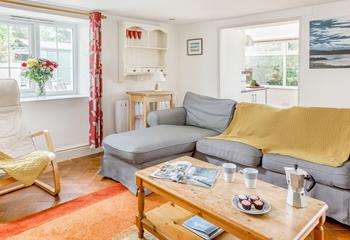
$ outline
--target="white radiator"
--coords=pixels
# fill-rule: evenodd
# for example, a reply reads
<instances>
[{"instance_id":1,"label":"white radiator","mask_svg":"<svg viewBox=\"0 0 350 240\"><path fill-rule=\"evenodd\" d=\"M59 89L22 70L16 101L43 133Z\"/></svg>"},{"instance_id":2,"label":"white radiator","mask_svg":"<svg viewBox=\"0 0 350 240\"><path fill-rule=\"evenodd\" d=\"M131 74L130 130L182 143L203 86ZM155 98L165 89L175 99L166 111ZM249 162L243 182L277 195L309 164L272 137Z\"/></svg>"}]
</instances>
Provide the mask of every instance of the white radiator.
<instances>
[{"instance_id":1,"label":"white radiator","mask_svg":"<svg viewBox=\"0 0 350 240\"><path fill-rule=\"evenodd\" d=\"M115 127L117 133L121 132L128 131L128 100L117 100L115 104ZM141 102L137 102L136 104L135 102L135 115L142 115L143 113L143 105ZM158 111L159 110L169 109L169 102L160 102L158 107ZM143 128L143 123L142 119L136 119L135 122L135 129ZM155 111L155 105L151 105L151 111Z\"/></svg>"},{"instance_id":2,"label":"white radiator","mask_svg":"<svg viewBox=\"0 0 350 240\"><path fill-rule=\"evenodd\" d=\"M117 100L115 104L115 127L117 133L121 132L128 131L128 100Z\"/></svg>"}]
</instances>

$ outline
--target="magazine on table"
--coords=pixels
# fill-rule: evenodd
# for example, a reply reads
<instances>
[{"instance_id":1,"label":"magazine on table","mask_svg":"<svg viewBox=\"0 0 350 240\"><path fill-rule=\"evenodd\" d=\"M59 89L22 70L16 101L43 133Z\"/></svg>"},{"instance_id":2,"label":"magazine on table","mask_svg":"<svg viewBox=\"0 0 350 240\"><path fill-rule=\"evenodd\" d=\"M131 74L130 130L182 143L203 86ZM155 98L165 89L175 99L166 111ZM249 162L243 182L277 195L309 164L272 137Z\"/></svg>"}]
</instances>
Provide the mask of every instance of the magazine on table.
<instances>
[{"instance_id":1,"label":"magazine on table","mask_svg":"<svg viewBox=\"0 0 350 240\"><path fill-rule=\"evenodd\" d=\"M185 221L182 225L187 229L191 231L199 236L204 239L209 240L213 239L218 236L225 231L222 229L208 222L202 218L196 215Z\"/></svg>"},{"instance_id":2,"label":"magazine on table","mask_svg":"<svg viewBox=\"0 0 350 240\"><path fill-rule=\"evenodd\" d=\"M161 179L165 179L176 182L183 183L188 183L208 188L212 188L218 176L219 172L217 168L206 168L194 166L188 161L179 161L177 162L169 163L161 167L149 175L152 177Z\"/></svg>"}]
</instances>

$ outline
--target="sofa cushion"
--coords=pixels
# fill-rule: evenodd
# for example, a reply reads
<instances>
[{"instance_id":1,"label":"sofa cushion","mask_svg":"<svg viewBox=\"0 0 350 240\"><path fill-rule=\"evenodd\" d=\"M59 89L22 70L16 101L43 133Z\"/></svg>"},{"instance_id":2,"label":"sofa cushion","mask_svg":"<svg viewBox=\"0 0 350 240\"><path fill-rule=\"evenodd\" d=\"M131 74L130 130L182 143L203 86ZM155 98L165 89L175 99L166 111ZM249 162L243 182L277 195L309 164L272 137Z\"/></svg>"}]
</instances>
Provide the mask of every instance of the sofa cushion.
<instances>
[{"instance_id":1,"label":"sofa cushion","mask_svg":"<svg viewBox=\"0 0 350 240\"><path fill-rule=\"evenodd\" d=\"M234 109L236 102L232 100L228 99L217 99L188 92L187 92L184 100L183 105L186 110L187 114L186 119L186 125L195 126L208 129L219 132L223 132L231 121L233 115Z\"/></svg>"},{"instance_id":2,"label":"sofa cushion","mask_svg":"<svg viewBox=\"0 0 350 240\"><path fill-rule=\"evenodd\" d=\"M109 135L103 140L103 146L107 154L108 153L114 155L133 164L140 164L150 160L155 160L162 157L182 153L193 151L195 147L195 143L200 139L204 137L217 135L219 133L209 130L191 126L161 125L140 129L133 131Z\"/></svg>"},{"instance_id":3,"label":"sofa cushion","mask_svg":"<svg viewBox=\"0 0 350 240\"><path fill-rule=\"evenodd\" d=\"M204 154L223 159L224 160L240 164L247 166L254 167L260 165L261 161L262 153L257 149L251 146L241 143L233 141L218 140L212 139L203 139L198 141L196 146L196 150L201 153Z\"/></svg>"},{"instance_id":4,"label":"sofa cushion","mask_svg":"<svg viewBox=\"0 0 350 240\"><path fill-rule=\"evenodd\" d=\"M338 167L334 167L318 164L288 156L281 155L275 154L264 154L262 162L262 166L264 169L279 173L285 174L284 167L292 167L296 164L315 178L316 182L326 185L330 186L334 186L345 189L350 189L350 161L345 162L342 166Z\"/></svg>"}]
</instances>

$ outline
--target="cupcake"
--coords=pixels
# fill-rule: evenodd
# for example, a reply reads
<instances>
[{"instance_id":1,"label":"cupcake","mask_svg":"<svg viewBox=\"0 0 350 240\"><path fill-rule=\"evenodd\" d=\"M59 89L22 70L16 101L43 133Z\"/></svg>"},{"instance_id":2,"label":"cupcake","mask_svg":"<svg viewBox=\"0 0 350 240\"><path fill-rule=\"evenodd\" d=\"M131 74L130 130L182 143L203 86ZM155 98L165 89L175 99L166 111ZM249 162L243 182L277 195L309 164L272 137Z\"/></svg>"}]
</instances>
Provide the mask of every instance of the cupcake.
<instances>
[{"instance_id":1,"label":"cupcake","mask_svg":"<svg viewBox=\"0 0 350 240\"><path fill-rule=\"evenodd\" d=\"M256 201L260 199L260 197L256 195L250 195L249 197L252 202Z\"/></svg>"},{"instance_id":2,"label":"cupcake","mask_svg":"<svg viewBox=\"0 0 350 240\"><path fill-rule=\"evenodd\" d=\"M254 207L258 210L262 210L264 205L264 202L261 200L255 200L257 201L253 201L253 203Z\"/></svg>"},{"instance_id":3,"label":"cupcake","mask_svg":"<svg viewBox=\"0 0 350 240\"><path fill-rule=\"evenodd\" d=\"M242 200L241 203L242 207L246 210L250 210L252 205L251 201L247 200Z\"/></svg>"},{"instance_id":4,"label":"cupcake","mask_svg":"<svg viewBox=\"0 0 350 240\"><path fill-rule=\"evenodd\" d=\"M242 202L244 200L249 200L248 196L244 194L239 194L241 195L238 195L239 202Z\"/></svg>"}]
</instances>

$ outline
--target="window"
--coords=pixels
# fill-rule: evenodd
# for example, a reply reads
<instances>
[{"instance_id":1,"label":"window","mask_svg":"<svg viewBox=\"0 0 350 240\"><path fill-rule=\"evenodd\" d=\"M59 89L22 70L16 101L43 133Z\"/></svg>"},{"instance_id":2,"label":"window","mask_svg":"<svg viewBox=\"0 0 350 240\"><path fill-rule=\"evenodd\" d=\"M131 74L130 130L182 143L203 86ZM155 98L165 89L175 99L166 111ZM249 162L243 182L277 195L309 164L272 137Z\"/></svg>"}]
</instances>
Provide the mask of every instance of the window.
<instances>
[{"instance_id":1,"label":"window","mask_svg":"<svg viewBox=\"0 0 350 240\"><path fill-rule=\"evenodd\" d=\"M48 82L48 91L56 92L65 91L74 91L73 56L73 43L72 39L73 31L71 28L56 27L50 26L40 26L40 57L49 59L54 61L58 63L59 67L55 73L53 79Z\"/></svg>"},{"instance_id":2,"label":"window","mask_svg":"<svg viewBox=\"0 0 350 240\"><path fill-rule=\"evenodd\" d=\"M5 79L12 78L17 80L21 89L22 90L27 91L31 89L32 87L30 82L22 77L21 76L21 63L27 59L32 53L31 35L32 33L30 25L14 24L10 24L0 23L0 78Z\"/></svg>"},{"instance_id":3,"label":"window","mask_svg":"<svg viewBox=\"0 0 350 240\"><path fill-rule=\"evenodd\" d=\"M252 47L246 47L245 57L246 55L246 68L253 68L253 79L262 85L279 86L285 86L289 87L294 86L298 86L299 63L298 62L298 48L299 42L296 38L291 40L266 41L262 42L255 42Z\"/></svg>"},{"instance_id":4,"label":"window","mask_svg":"<svg viewBox=\"0 0 350 240\"><path fill-rule=\"evenodd\" d=\"M72 94L77 92L77 70L75 66L77 66L77 60L75 52L75 28L71 26L56 24L47 25L40 23L34 23L26 24L18 22L12 22L0 21L0 79L13 78L17 80L19 84L22 96L35 96L35 84L21 76L21 63L29 57L39 57L48 59L59 63L59 68L55 71L54 76L46 85L46 90L48 95L55 95Z\"/></svg>"}]
</instances>

